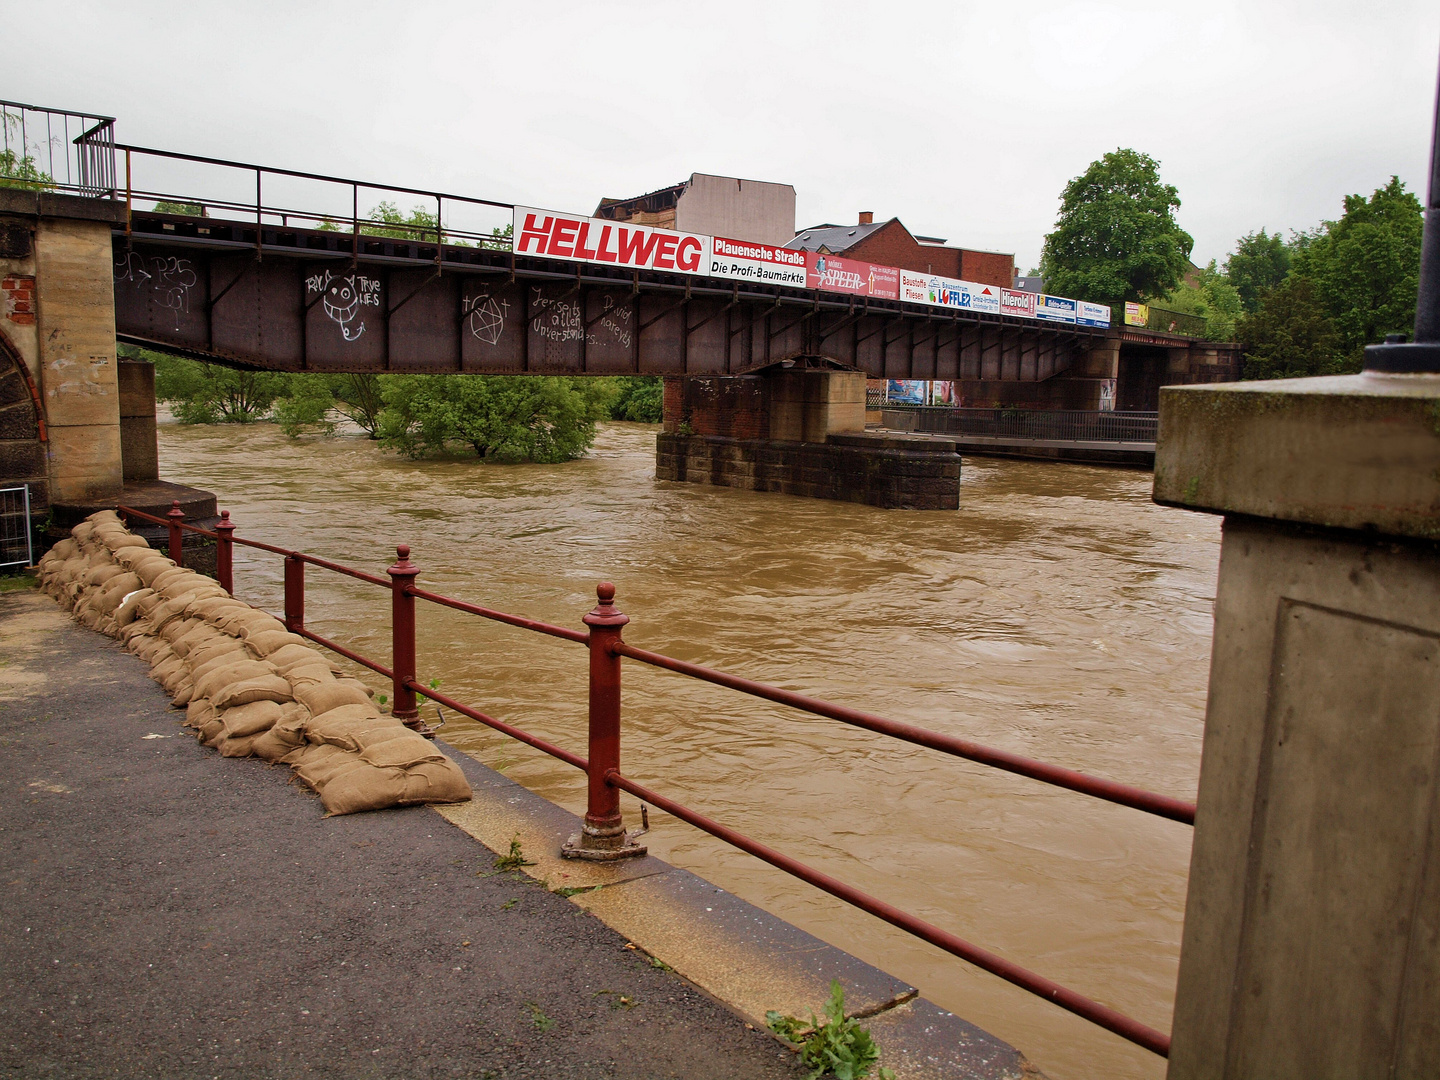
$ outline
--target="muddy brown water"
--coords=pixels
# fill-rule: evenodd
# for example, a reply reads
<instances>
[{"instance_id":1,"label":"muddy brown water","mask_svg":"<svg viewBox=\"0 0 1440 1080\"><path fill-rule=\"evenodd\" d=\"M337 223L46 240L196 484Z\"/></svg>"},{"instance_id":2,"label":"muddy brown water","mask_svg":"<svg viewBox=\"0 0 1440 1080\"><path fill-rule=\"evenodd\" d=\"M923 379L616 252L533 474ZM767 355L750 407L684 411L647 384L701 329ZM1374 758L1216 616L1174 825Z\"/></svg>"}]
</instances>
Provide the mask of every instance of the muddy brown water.
<instances>
[{"instance_id":1,"label":"muddy brown water","mask_svg":"<svg viewBox=\"0 0 1440 1080\"><path fill-rule=\"evenodd\" d=\"M290 441L271 425L189 428L161 423L161 475L216 491L242 534L379 572L406 541L429 589L577 628L600 579L614 580L632 644L1183 798L1195 797L1220 534L1216 519L1153 505L1146 471L967 458L959 512L909 512L655 481L652 426L605 425L591 457L557 466L406 461L356 436ZM1170 1028L1191 829L627 661L624 703L624 770L630 776L813 865L1164 1031ZM1164 1061L653 810L650 849L919 987L925 996L1016 1045L1053 1078L1160 1078ZM583 753L587 661L582 647L420 603L420 680L439 677L444 692ZM307 626L383 661L389 657L388 596L377 587L311 568L307 577ZM583 813L583 777L570 767L452 714L444 737L548 799ZM264 553L236 548L237 593L276 612L281 608L281 561ZM638 804L625 796L627 820L638 826Z\"/></svg>"}]
</instances>

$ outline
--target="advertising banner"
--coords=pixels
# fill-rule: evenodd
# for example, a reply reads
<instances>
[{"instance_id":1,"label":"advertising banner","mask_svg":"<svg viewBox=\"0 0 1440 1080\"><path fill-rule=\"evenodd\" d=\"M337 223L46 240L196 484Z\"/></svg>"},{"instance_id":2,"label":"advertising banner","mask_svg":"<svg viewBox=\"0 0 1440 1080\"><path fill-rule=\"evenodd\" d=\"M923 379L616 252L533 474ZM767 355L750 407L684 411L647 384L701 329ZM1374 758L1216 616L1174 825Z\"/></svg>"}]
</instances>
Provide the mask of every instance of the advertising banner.
<instances>
[{"instance_id":1,"label":"advertising banner","mask_svg":"<svg viewBox=\"0 0 1440 1080\"><path fill-rule=\"evenodd\" d=\"M708 272L706 256L711 250L711 237L564 214L516 205L514 209L514 252L519 256L585 261L637 269L650 269L689 274L702 275Z\"/></svg>"},{"instance_id":2,"label":"advertising banner","mask_svg":"<svg viewBox=\"0 0 1440 1080\"><path fill-rule=\"evenodd\" d=\"M1001 311L999 287L927 274L923 275L903 270L899 272L900 299L915 303L923 303L928 305L997 314Z\"/></svg>"},{"instance_id":3,"label":"advertising banner","mask_svg":"<svg viewBox=\"0 0 1440 1080\"><path fill-rule=\"evenodd\" d=\"M1001 288L1001 314L1006 315L1032 318L1036 317L1036 293L1018 292Z\"/></svg>"},{"instance_id":4,"label":"advertising banner","mask_svg":"<svg viewBox=\"0 0 1440 1080\"><path fill-rule=\"evenodd\" d=\"M1080 325L1099 327L1109 327L1111 320L1111 310L1108 305L1091 303L1087 301L1077 301L1076 322Z\"/></svg>"},{"instance_id":5,"label":"advertising banner","mask_svg":"<svg viewBox=\"0 0 1440 1080\"><path fill-rule=\"evenodd\" d=\"M806 252L761 243L714 236L709 249L706 270L708 276L801 288L807 287Z\"/></svg>"},{"instance_id":6,"label":"advertising banner","mask_svg":"<svg viewBox=\"0 0 1440 1080\"><path fill-rule=\"evenodd\" d=\"M921 380L889 380L887 388L887 401L892 402L919 405L926 405L926 382Z\"/></svg>"},{"instance_id":7,"label":"advertising banner","mask_svg":"<svg viewBox=\"0 0 1440 1080\"><path fill-rule=\"evenodd\" d=\"M1042 294L1036 300L1035 317L1042 320L1074 324L1076 320L1077 301L1071 299Z\"/></svg>"},{"instance_id":8,"label":"advertising banner","mask_svg":"<svg viewBox=\"0 0 1440 1080\"><path fill-rule=\"evenodd\" d=\"M1125 302L1124 324L1145 327L1148 322L1148 305L1139 304L1134 302Z\"/></svg>"},{"instance_id":9,"label":"advertising banner","mask_svg":"<svg viewBox=\"0 0 1440 1080\"><path fill-rule=\"evenodd\" d=\"M898 299L900 295L900 271L894 268L805 251L807 288L888 299Z\"/></svg>"},{"instance_id":10,"label":"advertising banner","mask_svg":"<svg viewBox=\"0 0 1440 1080\"><path fill-rule=\"evenodd\" d=\"M913 303L929 303L929 276L902 269L898 272L899 278L900 300Z\"/></svg>"}]
</instances>

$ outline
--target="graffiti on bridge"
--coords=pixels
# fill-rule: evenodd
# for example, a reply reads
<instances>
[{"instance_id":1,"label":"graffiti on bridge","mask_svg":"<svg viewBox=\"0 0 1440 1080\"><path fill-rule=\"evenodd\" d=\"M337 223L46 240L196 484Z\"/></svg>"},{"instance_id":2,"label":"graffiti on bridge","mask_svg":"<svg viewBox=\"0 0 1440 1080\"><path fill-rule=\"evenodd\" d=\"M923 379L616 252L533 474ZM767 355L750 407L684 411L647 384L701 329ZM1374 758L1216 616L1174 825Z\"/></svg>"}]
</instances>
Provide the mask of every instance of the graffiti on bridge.
<instances>
[{"instance_id":1,"label":"graffiti on bridge","mask_svg":"<svg viewBox=\"0 0 1440 1080\"><path fill-rule=\"evenodd\" d=\"M324 313L338 325L346 342L357 341L365 330L364 319L358 317L362 307L380 308L381 302L381 281L356 272L340 275L327 271L306 277L306 295L321 295Z\"/></svg>"},{"instance_id":2,"label":"graffiti on bridge","mask_svg":"<svg viewBox=\"0 0 1440 1080\"><path fill-rule=\"evenodd\" d=\"M150 289L154 295L156 303L172 312L176 330L180 330L180 315L190 311L189 291L199 282L191 260L170 257L146 256L131 249L121 253L114 260L113 273L115 284L128 283L137 289Z\"/></svg>"}]
</instances>

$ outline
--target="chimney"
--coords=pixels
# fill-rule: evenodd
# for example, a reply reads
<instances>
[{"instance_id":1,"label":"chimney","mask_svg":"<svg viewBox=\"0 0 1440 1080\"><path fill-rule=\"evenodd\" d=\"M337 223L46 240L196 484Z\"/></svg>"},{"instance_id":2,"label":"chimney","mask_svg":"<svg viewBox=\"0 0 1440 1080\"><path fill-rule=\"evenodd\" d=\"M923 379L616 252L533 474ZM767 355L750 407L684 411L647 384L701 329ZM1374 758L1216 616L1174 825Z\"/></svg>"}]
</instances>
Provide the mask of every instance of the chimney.
<instances>
[{"instance_id":1,"label":"chimney","mask_svg":"<svg viewBox=\"0 0 1440 1080\"><path fill-rule=\"evenodd\" d=\"M869 211L861 211L858 216L858 225L868 225L873 223L873 212Z\"/></svg>"}]
</instances>

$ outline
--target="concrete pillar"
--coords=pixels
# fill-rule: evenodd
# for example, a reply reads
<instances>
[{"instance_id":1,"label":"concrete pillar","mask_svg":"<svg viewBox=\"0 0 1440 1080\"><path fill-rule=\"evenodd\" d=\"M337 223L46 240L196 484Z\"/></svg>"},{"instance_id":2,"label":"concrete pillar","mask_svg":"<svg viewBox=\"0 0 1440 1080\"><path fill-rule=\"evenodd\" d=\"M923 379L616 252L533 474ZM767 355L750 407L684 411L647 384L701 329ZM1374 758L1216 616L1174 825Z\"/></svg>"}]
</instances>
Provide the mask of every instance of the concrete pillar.
<instances>
[{"instance_id":1,"label":"concrete pillar","mask_svg":"<svg viewBox=\"0 0 1440 1080\"><path fill-rule=\"evenodd\" d=\"M800 442L824 442L830 434L865 431L865 373L857 371L797 369L766 372L770 393L769 437L776 440Z\"/></svg>"},{"instance_id":2,"label":"concrete pillar","mask_svg":"<svg viewBox=\"0 0 1440 1080\"><path fill-rule=\"evenodd\" d=\"M154 364L143 361L120 359L117 368L123 479L125 483L159 480Z\"/></svg>"},{"instance_id":3,"label":"concrete pillar","mask_svg":"<svg viewBox=\"0 0 1440 1080\"><path fill-rule=\"evenodd\" d=\"M1199 794L1168 1076L1171 1080L1363 1078L1440 1076L1440 547L1440 378L1434 375L1367 375L1162 389L1155 501L1225 515Z\"/></svg>"}]
</instances>

